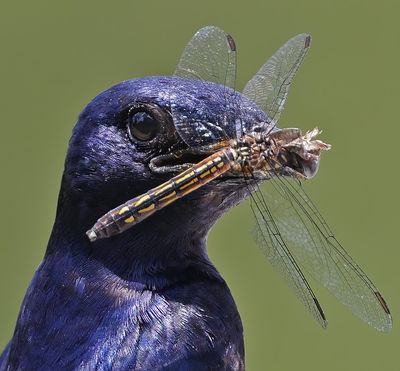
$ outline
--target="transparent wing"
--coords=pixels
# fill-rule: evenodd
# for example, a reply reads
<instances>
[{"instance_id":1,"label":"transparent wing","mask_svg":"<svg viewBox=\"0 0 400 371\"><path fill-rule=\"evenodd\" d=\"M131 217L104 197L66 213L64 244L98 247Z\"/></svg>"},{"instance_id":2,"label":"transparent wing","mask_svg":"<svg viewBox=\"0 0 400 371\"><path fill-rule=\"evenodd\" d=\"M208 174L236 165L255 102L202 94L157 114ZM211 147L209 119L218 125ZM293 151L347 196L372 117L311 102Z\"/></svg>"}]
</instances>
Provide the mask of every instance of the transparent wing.
<instances>
[{"instance_id":1,"label":"transparent wing","mask_svg":"<svg viewBox=\"0 0 400 371\"><path fill-rule=\"evenodd\" d=\"M199 30L188 43L183 52L177 67L175 71L174 75L187 78L209 81L229 87L234 88L236 77L236 47L233 38L218 27L212 26L208 26Z\"/></svg>"},{"instance_id":2,"label":"transparent wing","mask_svg":"<svg viewBox=\"0 0 400 371\"><path fill-rule=\"evenodd\" d=\"M255 237L258 244L272 265L281 275L295 294L315 319L320 323L323 328L327 328L327 321L323 311L316 297L306 279L288 248L279 230L267 205L263 200L263 195L257 187L252 190L251 206L257 222L255 230Z\"/></svg>"},{"instance_id":3,"label":"transparent wing","mask_svg":"<svg viewBox=\"0 0 400 371\"><path fill-rule=\"evenodd\" d=\"M272 120L277 123L285 104L291 83L307 52L310 46L311 40L311 36L307 34L300 34L287 41L280 49L278 49L275 53L260 69L256 74L246 85L242 93L256 103L268 116Z\"/></svg>"},{"instance_id":4,"label":"transparent wing","mask_svg":"<svg viewBox=\"0 0 400 371\"><path fill-rule=\"evenodd\" d=\"M370 325L381 331L389 331L393 325L389 309L381 294L364 272L346 252L336 239L319 212L306 194L298 181L282 177L273 177L265 186L265 190L262 194L259 207L262 214L271 215L280 236L284 237L284 245L304 270L321 283L355 314ZM276 247L266 246L265 243L262 247L268 250L276 250Z\"/></svg>"},{"instance_id":5,"label":"transparent wing","mask_svg":"<svg viewBox=\"0 0 400 371\"><path fill-rule=\"evenodd\" d=\"M170 108L173 115L175 127L186 144L194 146L213 144L228 139L233 136L227 134L226 129L229 129L229 123L237 117L240 117L240 105L238 101L238 95L234 90L236 75L236 47L233 38L221 29L214 26L208 26L199 30L188 43L183 52L174 74L180 77L201 80L201 86L197 95L192 98L193 102L192 107L199 112L195 115L186 111L186 107L175 105ZM224 107L220 112L216 112L218 105L212 103L219 102ZM210 83L221 84L224 88L217 87ZM201 116L201 121L197 118Z\"/></svg>"}]
</instances>

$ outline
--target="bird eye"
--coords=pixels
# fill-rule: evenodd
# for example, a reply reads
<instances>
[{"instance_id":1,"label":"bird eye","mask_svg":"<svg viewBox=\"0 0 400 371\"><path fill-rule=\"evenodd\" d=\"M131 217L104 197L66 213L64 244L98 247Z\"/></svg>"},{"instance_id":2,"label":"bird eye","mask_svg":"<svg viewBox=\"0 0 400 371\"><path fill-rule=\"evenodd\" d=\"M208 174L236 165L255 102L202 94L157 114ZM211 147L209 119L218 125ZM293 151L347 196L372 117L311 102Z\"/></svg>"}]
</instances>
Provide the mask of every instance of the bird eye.
<instances>
[{"instance_id":1,"label":"bird eye","mask_svg":"<svg viewBox=\"0 0 400 371\"><path fill-rule=\"evenodd\" d=\"M141 111L135 111L130 114L128 120L127 127L129 138L133 141L140 141L144 142L149 141L155 138L159 131L160 125L159 121L154 118L149 112Z\"/></svg>"}]
</instances>

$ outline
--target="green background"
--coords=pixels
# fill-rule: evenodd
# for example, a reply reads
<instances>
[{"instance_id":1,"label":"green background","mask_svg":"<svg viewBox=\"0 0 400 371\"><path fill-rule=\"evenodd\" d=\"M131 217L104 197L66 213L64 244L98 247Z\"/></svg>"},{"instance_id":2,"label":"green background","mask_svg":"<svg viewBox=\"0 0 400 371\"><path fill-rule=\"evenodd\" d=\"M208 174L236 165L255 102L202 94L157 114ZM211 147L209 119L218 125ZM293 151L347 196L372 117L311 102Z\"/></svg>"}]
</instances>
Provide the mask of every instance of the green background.
<instances>
[{"instance_id":1,"label":"green background","mask_svg":"<svg viewBox=\"0 0 400 371\"><path fill-rule=\"evenodd\" d=\"M194 32L204 25L218 25L234 36L239 52L238 88L242 87L274 50L290 37L301 32L310 32L313 37L313 46L293 86L280 126L296 126L307 130L317 125L324 130L323 139L332 144L334 148L324 156L318 176L306 184L306 189L318 205L338 237L380 288L392 309L395 326L390 334L379 333L357 319L320 286L311 281L330 321L327 331L322 330L273 271L253 242L251 235L253 220L249 205L245 203L228 214L214 228L209 239L210 255L231 288L244 322L247 370L377 370L386 371L399 369L399 331L396 323L399 317L398 264L400 253L398 239L399 177L397 154L399 129L400 3L396 1L204 1L65 1L2 1L0 5L0 95L0 170L0 227L0 349L11 337L21 301L32 276L43 255L54 217L57 196L68 139L79 112L96 94L118 81L146 75L168 75L172 73L183 48Z\"/></svg>"}]
</instances>

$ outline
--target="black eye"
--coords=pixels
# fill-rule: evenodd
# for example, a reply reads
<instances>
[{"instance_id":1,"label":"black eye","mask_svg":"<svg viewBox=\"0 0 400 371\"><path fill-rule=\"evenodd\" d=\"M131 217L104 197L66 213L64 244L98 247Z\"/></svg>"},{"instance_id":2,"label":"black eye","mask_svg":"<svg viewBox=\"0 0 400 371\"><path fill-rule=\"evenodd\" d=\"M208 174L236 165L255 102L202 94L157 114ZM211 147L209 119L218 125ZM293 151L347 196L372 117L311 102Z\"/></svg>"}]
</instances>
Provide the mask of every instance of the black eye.
<instances>
[{"instance_id":1,"label":"black eye","mask_svg":"<svg viewBox=\"0 0 400 371\"><path fill-rule=\"evenodd\" d=\"M128 118L127 128L128 132L129 138L134 141L143 141L141 142L149 141L155 138L159 131L160 127L160 122L153 117L149 112L134 110L136 111L131 112Z\"/></svg>"}]
</instances>

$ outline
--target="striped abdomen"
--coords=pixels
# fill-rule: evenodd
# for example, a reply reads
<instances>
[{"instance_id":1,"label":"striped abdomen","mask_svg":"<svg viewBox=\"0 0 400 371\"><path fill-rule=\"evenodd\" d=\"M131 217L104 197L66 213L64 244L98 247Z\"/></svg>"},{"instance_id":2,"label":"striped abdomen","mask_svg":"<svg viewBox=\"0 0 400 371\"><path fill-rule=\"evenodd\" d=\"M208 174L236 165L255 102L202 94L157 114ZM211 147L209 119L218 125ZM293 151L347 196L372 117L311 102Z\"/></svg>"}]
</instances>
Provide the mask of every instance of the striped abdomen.
<instances>
[{"instance_id":1,"label":"striped abdomen","mask_svg":"<svg viewBox=\"0 0 400 371\"><path fill-rule=\"evenodd\" d=\"M215 153L164 183L152 189L141 195L134 198L112 210L99 219L96 224L86 233L91 241L112 236L120 233L128 229L154 213L157 209L158 210L193 191L231 169L232 162L235 161L235 151L230 148L226 148Z\"/></svg>"}]
</instances>

